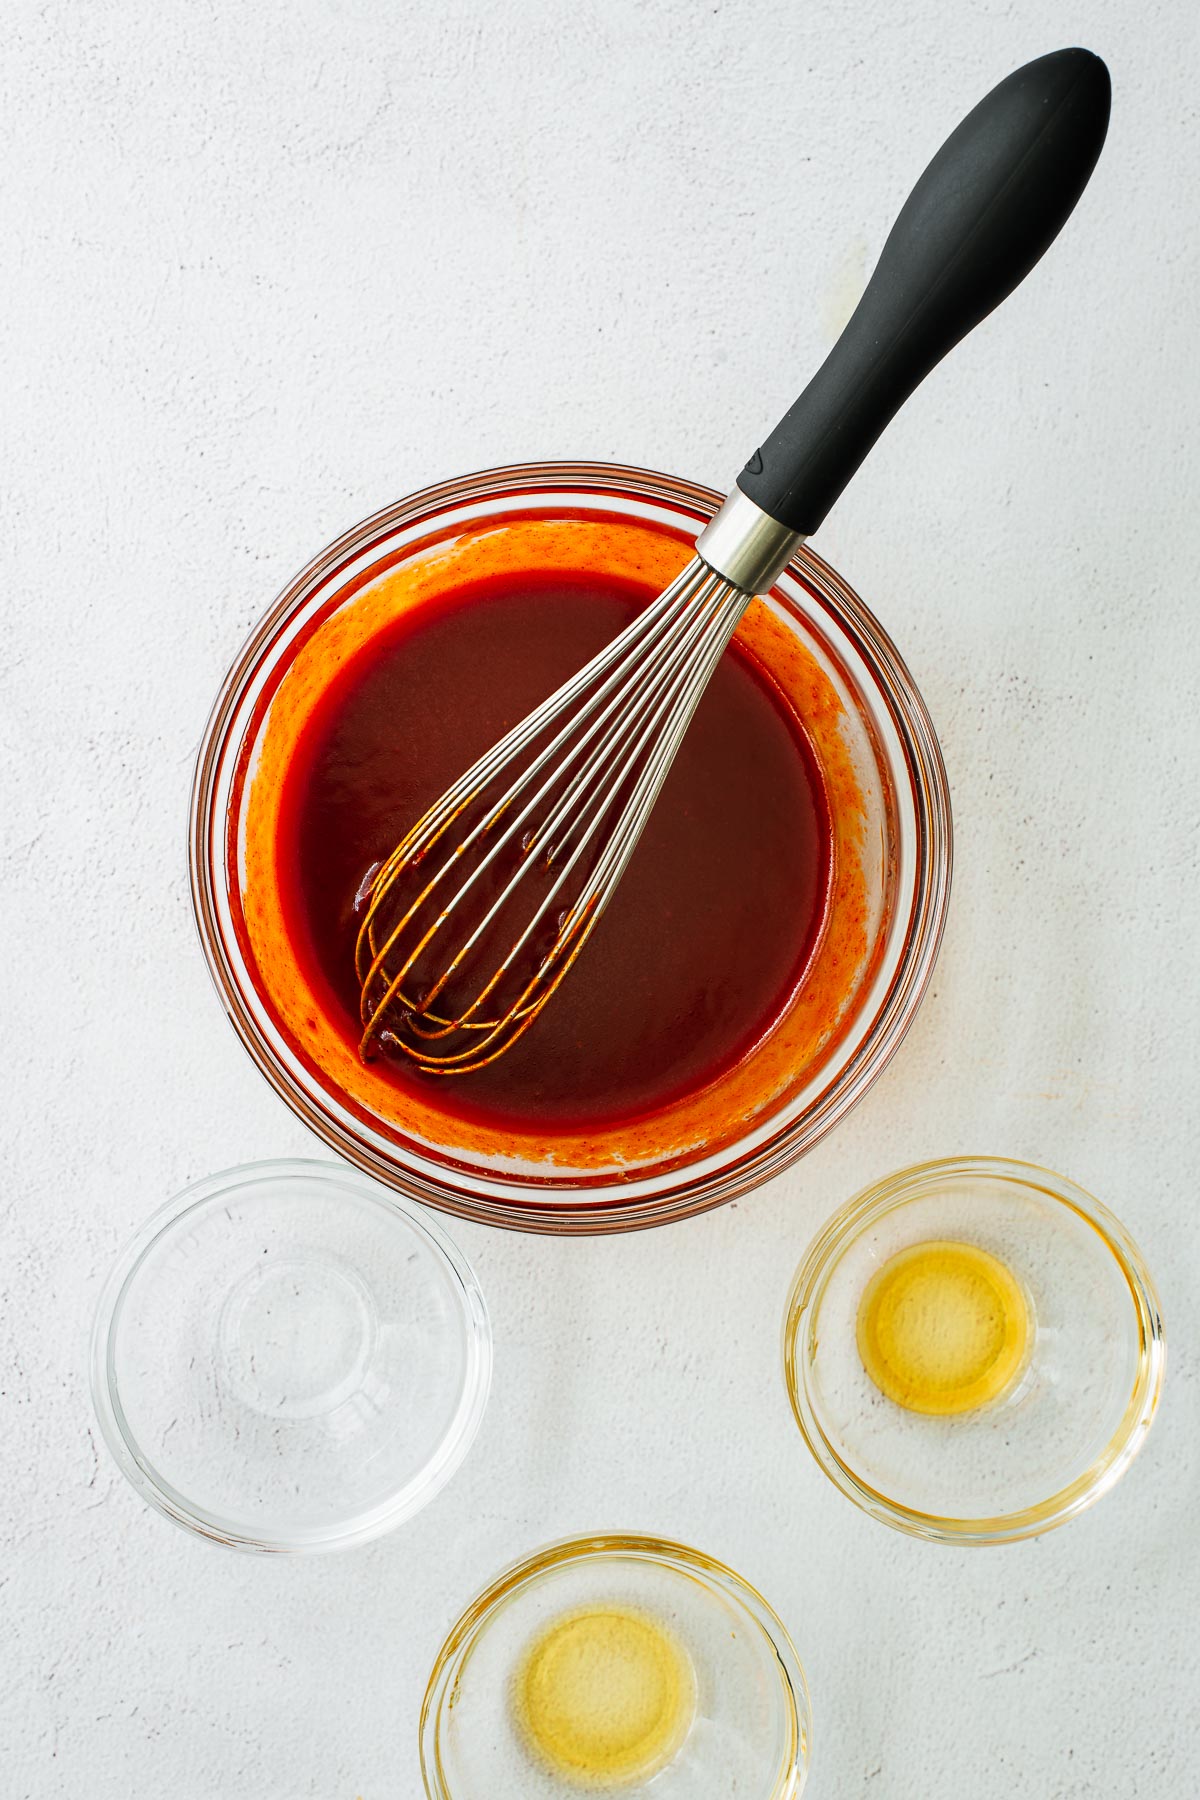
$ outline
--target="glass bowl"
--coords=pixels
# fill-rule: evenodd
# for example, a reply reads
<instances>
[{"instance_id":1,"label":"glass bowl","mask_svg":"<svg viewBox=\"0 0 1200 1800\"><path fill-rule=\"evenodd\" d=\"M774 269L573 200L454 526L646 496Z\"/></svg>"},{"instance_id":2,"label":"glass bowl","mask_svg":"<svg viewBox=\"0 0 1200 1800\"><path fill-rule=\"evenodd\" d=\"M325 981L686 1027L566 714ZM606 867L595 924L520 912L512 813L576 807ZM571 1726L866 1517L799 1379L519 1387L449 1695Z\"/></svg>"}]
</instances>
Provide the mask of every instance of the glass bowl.
<instances>
[{"instance_id":1,"label":"glass bowl","mask_svg":"<svg viewBox=\"0 0 1200 1800\"><path fill-rule=\"evenodd\" d=\"M383 572L424 569L519 518L648 525L690 543L720 502L713 491L668 476L607 464L545 463L488 471L425 490L358 525L314 559L279 596L237 658L219 695L199 755L193 791L190 844L191 887L203 950L222 1003L257 1066L297 1114L331 1147L370 1174L423 1202L488 1223L555 1232L624 1230L684 1217L735 1197L786 1168L839 1120L874 1080L905 1034L930 976L943 930L951 870L950 804L944 768L929 715L896 649L861 600L816 554L803 547L757 615L795 667L817 672L827 704L820 724L859 790L834 855L861 870L861 920L855 908L856 953L839 959L836 946L819 942L843 983L837 1023L756 1108L738 1109L723 1136L699 1118L689 1138L664 1149L592 1139L576 1160L532 1137L519 1151L483 1152L449 1126L438 1138L363 1102L313 1059L271 995L256 963L245 886L247 815L267 733L291 672L315 633L341 627L343 615Z\"/></svg>"},{"instance_id":2,"label":"glass bowl","mask_svg":"<svg viewBox=\"0 0 1200 1800\"><path fill-rule=\"evenodd\" d=\"M784 1326L784 1372L795 1417L814 1457L838 1488L872 1516L914 1535L943 1542L991 1544L1037 1535L1075 1516L1116 1484L1143 1442L1159 1402L1165 1351L1158 1298L1138 1250L1113 1214L1075 1184L1037 1166L996 1158L963 1158L928 1163L897 1172L858 1195L833 1216L804 1257L791 1291ZM1000 1263L998 1286L1023 1307L1024 1355L1012 1359L1010 1378L987 1402L959 1412L917 1410L892 1398L868 1375L860 1345L862 1321L888 1270L902 1269L917 1245L982 1250L981 1264Z\"/></svg>"},{"instance_id":3,"label":"glass bowl","mask_svg":"<svg viewBox=\"0 0 1200 1800\"><path fill-rule=\"evenodd\" d=\"M557 1542L509 1569L470 1605L446 1638L433 1667L421 1711L421 1760L428 1800L483 1800L497 1794L520 1794L523 1800L552 1800L598 1786L632 1796L652 1793L655 1800L709 1800L714 1794L737 1794L747 1800L795 1800L805 1784L810 1752L811 1718L807 1685L796 1651L778 1618L751 1587L725 1566L681 1544L640 1536L612 1535ZM592 1616L597 1609L637 1619L655 1633L665 1632L688 1668L688 1707L681 1743L653 1772L617 1782L557 1773L530 1744L518 1720L517 1683L533 1648L555 1624Z\"/></svg>"},{"instance_id":4,"label":"glass bowl","mask_svg":"<svg viewBox=\"0 0 1200 1800\"><path fill-rule=\"evenodd\" d=\"M484 1413L491 1373L491 1335L483 1298L470 1268L436 1224L353 1169L306 1160L250 1164L196 1182L151 1217L121 1253L102 1292L93 1333L92 1388L101 1431L120 1468L141 1496L173 1521L230 1547L279 1552L341 1548L370 1539L415 1514L445 1485L465 1457Z\"/></svg>"}]
</instances>

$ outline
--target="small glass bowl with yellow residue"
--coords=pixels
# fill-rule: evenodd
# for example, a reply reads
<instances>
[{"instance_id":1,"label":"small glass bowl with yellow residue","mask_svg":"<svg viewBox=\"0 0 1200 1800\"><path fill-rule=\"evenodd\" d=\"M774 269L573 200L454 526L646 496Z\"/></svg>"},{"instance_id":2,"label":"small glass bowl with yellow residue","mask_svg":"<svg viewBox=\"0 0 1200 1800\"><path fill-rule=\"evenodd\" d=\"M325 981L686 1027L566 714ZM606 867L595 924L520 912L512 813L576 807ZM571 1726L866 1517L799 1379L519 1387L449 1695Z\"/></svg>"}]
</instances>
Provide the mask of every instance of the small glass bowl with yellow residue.
<instances>
[{"instance_id":1,"label":"small glass bowl with yellow residue","mask_svg":"<svg viewBox=\"0 0 1200 1800\"><path fill-rule=\"evenodd\" d=\"M1075 1516L1115 1484L1145 1439L1161 1390L1165 1350L1158 1298L1140 1253L1120 1223L1098 1201L1067 1179L1035 1166L996 1157L930 1162L898 1172L861 1193L837 1212L810 1247L793 1284L783 1327L785 1375L796 1420L816 1460L838 1487L869 1514L916 1536L965 1544L1000 1543L1038 1534Z\"/></svg>"},{"instance_id":2,"label":"small glass bowl with yellow residue","mask_svg":"<svg viewBox=\"0 0 1200 1800\"><path fill-rule=\"evenodd\" d=\"M750 1800L797 1800L806 1779L811 1731L809 1700L803 1669L783 1625L756 1591L725 1566L681 1544L643 1537L616 1535L569 1540L550 1546L509 1569L472 1603L446 1638L430 1677L421 1715L421 1760L429 1800L492 1800L498 1795L544 1800L601 1793L658 1800L705 1800L732 1792Z\"/></svg>"}]
</instances>

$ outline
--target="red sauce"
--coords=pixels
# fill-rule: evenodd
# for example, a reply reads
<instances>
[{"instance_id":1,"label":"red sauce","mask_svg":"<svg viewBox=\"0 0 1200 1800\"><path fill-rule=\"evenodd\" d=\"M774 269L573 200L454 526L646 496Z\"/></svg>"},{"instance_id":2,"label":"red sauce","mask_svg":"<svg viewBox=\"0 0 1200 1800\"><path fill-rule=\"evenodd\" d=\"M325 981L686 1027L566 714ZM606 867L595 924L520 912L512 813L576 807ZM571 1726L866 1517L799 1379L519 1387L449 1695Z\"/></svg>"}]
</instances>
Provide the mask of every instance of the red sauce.
<instances>
[{"instance_id":1,"label":"red sauce","mask_svg":"<svg viewBox=\"0 0 1200 1800\"><path fill-rule=\"evenodd\" d=\"M652 1112L712 1081L739 1060L767 1031L795 992L818 934L829 893L831 828L825 791L801 724L760 664L736 644L726 653L697 711L632 862L596 931L540 1019L512 1050L486 1068L451 1078L421 1076L408 1061L375 1063L401 1091L430 1093L465 1117L557 1131L588 1129ZM364 876L463 769L620 630L656 590L630 581L557 571L487 577L396 619L338 669L308 720L292 755L282 797L277 852L287 929L306 978L350 1043L360 1035L354 947L360 916L353 902Z\"/></svg>"}]
</instances>

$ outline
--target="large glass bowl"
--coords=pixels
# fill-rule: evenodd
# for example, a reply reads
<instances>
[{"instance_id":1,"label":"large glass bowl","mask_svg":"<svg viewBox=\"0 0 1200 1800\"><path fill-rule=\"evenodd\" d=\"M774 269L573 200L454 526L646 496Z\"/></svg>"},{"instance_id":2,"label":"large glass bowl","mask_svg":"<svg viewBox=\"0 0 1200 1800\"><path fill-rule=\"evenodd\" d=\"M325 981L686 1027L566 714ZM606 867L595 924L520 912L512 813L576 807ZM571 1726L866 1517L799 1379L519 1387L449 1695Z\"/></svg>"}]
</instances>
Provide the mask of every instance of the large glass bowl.
<instances>
[{"instance_id":1,"label":"large glass bowl","mask_svg":"<svg viewBox=\"0 0 1200 1800\"><path fill-rule=\"evenodd\" d=\"M357 1103L302 1052L271 1005L250 950L243 907L244 827L249 788L271 703L302 645L379 572L390 569L520 516L645 523L692 540L721 501L717 493L677 478L614 465L547 462L487 471L426 490L364 521L316 557L285 589L246 642L220 690L200 751L193 792L190 843L192 893L203 949L220 998L255 1063L291 1107L325 1142L372 1175L432 1206L494 1224L553 1232L625 1230L685 1217L735 1197L781 1171L811 1147L865 1092L905 1035L931 973L943 929L951 872L951 817L946 774L929 715L895 646L857 595L811 550L802 547L766 602L773 620L835 696L839 753L853 769L861 800L855 831L863 878L863 951L848 981L837 1029L783 1090L718 1141L698 1140L672 1155L571 1167L560 1158L491 1157L413 1136Z\"/></svg>"}]
</instances>

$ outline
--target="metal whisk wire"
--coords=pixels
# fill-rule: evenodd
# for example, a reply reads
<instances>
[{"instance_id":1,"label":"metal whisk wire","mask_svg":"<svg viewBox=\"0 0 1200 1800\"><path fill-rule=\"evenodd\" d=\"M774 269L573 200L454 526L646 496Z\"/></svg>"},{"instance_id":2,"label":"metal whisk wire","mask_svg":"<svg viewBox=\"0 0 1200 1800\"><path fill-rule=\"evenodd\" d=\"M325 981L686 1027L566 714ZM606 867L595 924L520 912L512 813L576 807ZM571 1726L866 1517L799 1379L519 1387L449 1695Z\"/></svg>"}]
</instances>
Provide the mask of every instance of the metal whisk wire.
<instances>
[{"instance_id":1,"label":"metal whisk wire","mask_svg":"<svg viewBox=\"0 0 1200 1800\"><path fill-rule=\"evenodd\" d=\"M375 875L356 950L362 1005L362 1054L369 1057L383 1039L431 1073L457 1073L483 1066L503 1053L533 1023L593 931L629 862L704 687L751 597L696 558L630 626L469 769L418 822ZM474 953L482 953L522 886L538 870L553 876L494 967L464 1004L447 1005L447 992ZM434 976L417 979L439 936L507 855L518 858L511 874ZM413 896L399 889L464 814L464 836ZM514 766L519 772L497 799L493 797L500 780ZM541 949L541 937L557 912L552 942ZM595 847L603 825L615 816L613 830ZM450 899L443 894L455 872L461 877Z\"/></svg>"}]
</instances>

